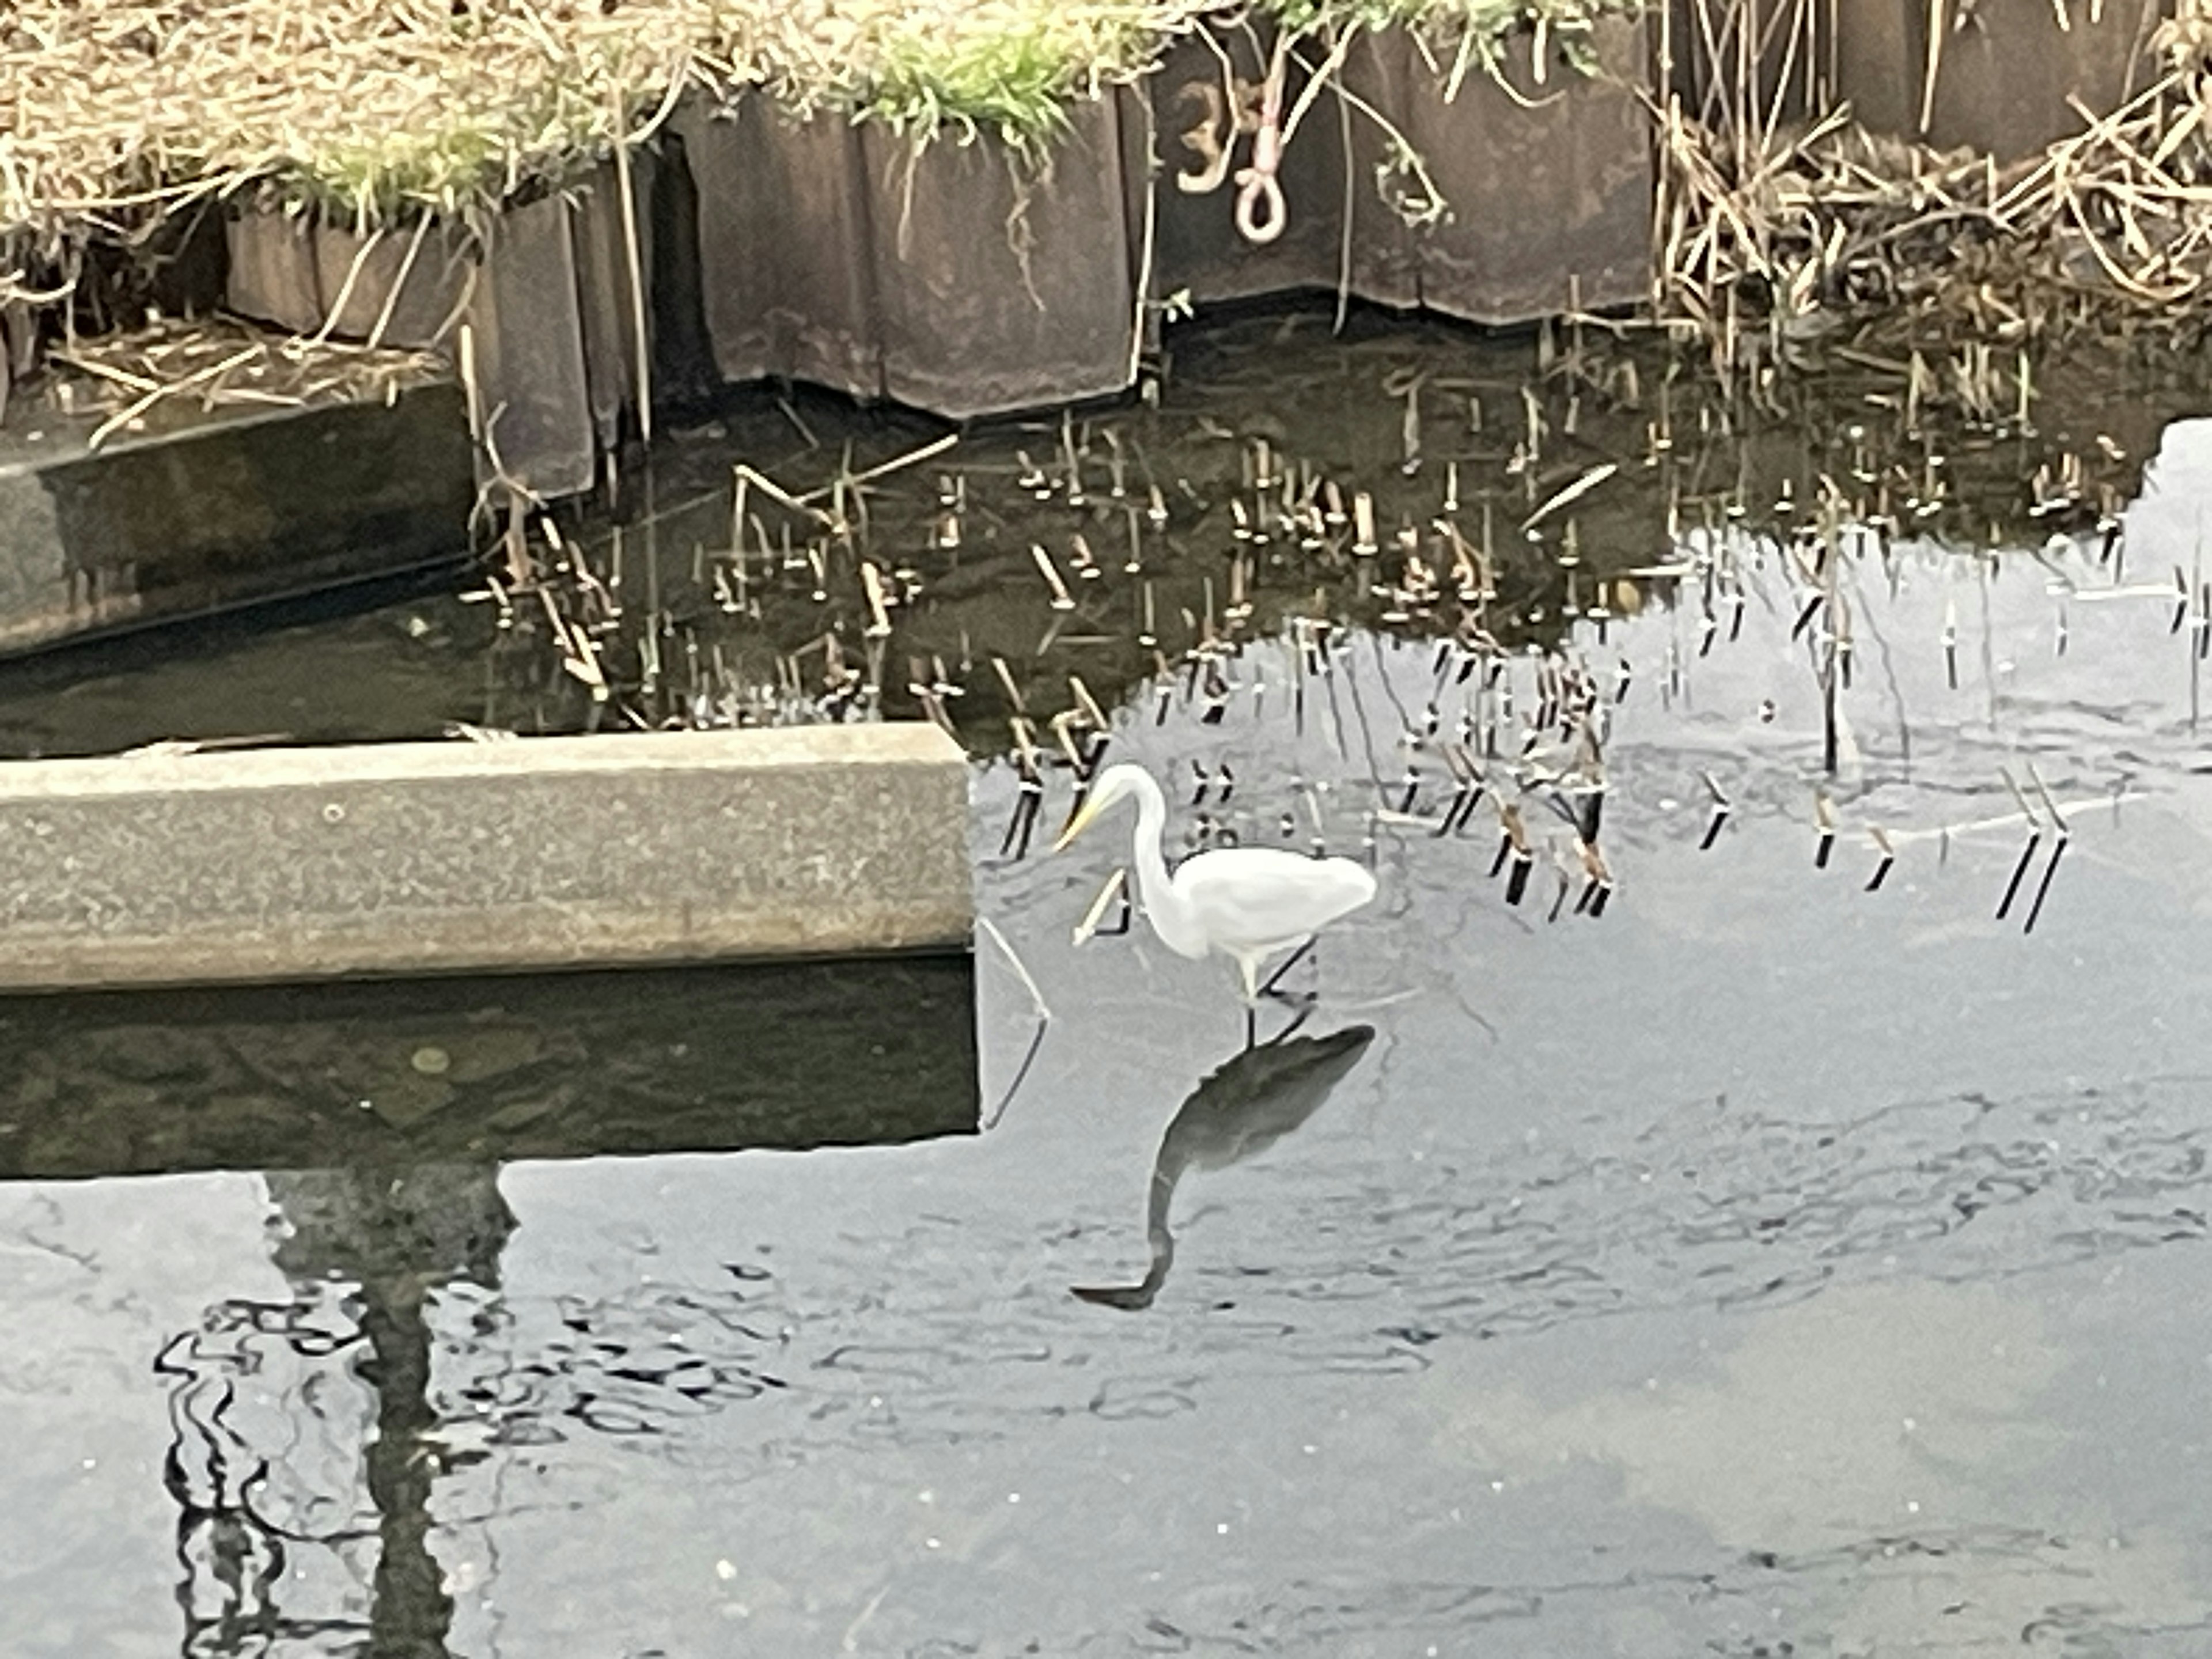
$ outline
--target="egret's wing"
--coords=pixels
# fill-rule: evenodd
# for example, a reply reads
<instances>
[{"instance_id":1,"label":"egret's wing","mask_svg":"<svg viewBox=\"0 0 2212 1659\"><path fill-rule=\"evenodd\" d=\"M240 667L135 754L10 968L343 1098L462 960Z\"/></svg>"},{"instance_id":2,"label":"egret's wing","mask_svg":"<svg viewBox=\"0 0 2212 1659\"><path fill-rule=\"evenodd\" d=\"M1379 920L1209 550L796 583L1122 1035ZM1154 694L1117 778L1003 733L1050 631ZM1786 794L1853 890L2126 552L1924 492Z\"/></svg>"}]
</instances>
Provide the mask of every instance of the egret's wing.
<instances>
[{"instance_id":1,"label":"egret's wing","mask_svg":"<svg viewBox=\"0 0 2212 1659\"><path fill-rule=\"evenodd\" d=\"M1175 874L1174 885L1215 948L1250 949L1297 942L1367 902L1376 892L1375 878L1363 867L1344 858L1316 860L1282 849L1237 848L1212 850L1188 860Z\"/></svg>"}]
</instances>

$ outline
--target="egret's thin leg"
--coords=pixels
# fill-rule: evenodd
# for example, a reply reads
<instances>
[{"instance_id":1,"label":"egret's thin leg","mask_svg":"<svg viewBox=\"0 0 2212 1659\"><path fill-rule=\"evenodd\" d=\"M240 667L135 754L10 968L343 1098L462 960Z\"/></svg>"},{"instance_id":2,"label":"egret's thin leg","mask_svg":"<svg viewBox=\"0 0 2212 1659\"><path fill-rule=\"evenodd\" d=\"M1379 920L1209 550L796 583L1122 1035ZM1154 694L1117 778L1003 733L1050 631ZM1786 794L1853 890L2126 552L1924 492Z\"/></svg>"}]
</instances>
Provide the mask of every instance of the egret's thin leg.
<instances>
[{"instance_id":1,"label":"egret's thin leg","mask_svg":"<svg viewBox=\"0 0 2212 1659\"><path fill-rule=\"evenodd\" d=\"M1269 1041L1278 1044L1298 1030L1319 1003L1318 989L1298 992L1279 989L1279 982L1286 972L1312 952L1316 940L1310 937L1272 974L1260 988L1260 995L1283 1004L1295 1011L1287 1026Z\"/></svg>"},{"instance_id":2,"label":"egret's thin leg","mask_svg":"<svg viewBox=\"0 0 2212 1659\"><path fill-rule=\"evenodd\" d=\"M1274 992L1279 982L1288 971L1308 956L1314 949L1315 939L1309 937L1273 971L1258 990L1258 994L1269 994Z\"/></svg>"},{"instance_id":3,"label":"egret's thin leg","mask_svg":"<svg viewBox=\"0 0 2212 1659\"><path fill-rule=\"evenodd\" d=\"M1040 1051L1048 1028L1048 1018L1041 1018L1014 1077L1005 1093L986 1119L978 1127L986 1133L995 1127L1028 1075Z\"/></svg>"},{"instance_id":4,"label":"egret's thin leg","mask_svg":"<svg viewBox=\"0 0 2212 1659\"><path fill-rule=\"evenodd\" d=\"M1256 1024L1257 1004L1260 993L1256 983L1257 959L1250 956L1240 955L1237 957L1245 1006L1247 1033L1246 1047L1249 1050L1257 1046Z\"/></svg>"}]
</instances>

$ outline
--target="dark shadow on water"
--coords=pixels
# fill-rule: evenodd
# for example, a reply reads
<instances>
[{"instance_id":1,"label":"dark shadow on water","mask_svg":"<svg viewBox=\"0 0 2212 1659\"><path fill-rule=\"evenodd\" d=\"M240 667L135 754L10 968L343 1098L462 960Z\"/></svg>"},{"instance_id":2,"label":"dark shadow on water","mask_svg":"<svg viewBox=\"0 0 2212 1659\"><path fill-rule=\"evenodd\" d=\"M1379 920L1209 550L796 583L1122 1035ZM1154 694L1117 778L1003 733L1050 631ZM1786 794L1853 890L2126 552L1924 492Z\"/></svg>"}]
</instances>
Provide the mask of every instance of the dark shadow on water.
<instances>
[{"instance_id":1,"label":"dark shadow on water","mask_svg":"<svg viewBox=\"0 0 2212 1659\"><path fill-rule=\"evenodd\" d=\"M977 1097L972 959L953 955L692 969L0 999L0 1179L68 1178L216 1170L320 1169L504 1163L520 1159L898 1142L976 1129Z\"/></svg>"},{"instance_id":2,"label":"dark shadow on water","mask_svg":"<svg viewBox=\"0 0 2212 1659\"><path fill-rule=\"evenodd\" d=\"M1283 1036L1242 1052L1203 1079L1171 1120L1158 1151L1149 1190L1146 1227L1151 1261L1143 1279L1132 1285L1071 1287L1075 1297L1102 1305L1132 1310L1150 1307L1170 1273L1176 1250L1169 1216L1176 1189L1188 1170L1218 1170L1261 1152L1307 1122L1363 1056L1376 1033L1372 1026L1353 1025L1320 1037Z\"/></svg>"},{"instance_id":3,"label":"dark shadow on water","mask_svg":"<svg viewBox=\"0 0 2212 1659\"><path fill-rule=\"evenodd\" d=\"M103 754L165 739L280 736L303 743L438 738L451 720L485 721L483 661L499 642L490 617L452 598L464 572L453 563L134 631L58 643L32 654L0 660L0 755L13 758Z\"/></svg>"}]
</instances>

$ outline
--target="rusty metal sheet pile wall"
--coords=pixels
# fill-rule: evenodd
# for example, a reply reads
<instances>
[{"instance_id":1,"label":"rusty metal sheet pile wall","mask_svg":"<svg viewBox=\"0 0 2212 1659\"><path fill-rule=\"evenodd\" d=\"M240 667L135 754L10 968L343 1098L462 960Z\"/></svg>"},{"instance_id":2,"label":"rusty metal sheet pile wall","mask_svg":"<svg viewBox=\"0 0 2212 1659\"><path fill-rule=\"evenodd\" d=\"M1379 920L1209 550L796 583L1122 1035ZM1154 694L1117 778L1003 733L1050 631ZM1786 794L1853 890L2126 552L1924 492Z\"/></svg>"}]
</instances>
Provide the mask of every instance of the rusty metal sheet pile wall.
<instances>
[{"instance_id":1,"label":"rusty metal sheet pile wall","mask_svg":"<svg viewBox=\"0 0 2212 1659\"><path fill-rule=\"evenodd\" d=\"M1197 304L1229 301L1336 285L1342 255L1346 168L1336 110L1319 107L1285 150L1276 175L1285 206L1283 230L1271 240L1255 243L1235 234L1231 203L1237 191L1230 176L1247 158L1243 145L1224 152L1218 135L1231 94L1247 101L1268 74L1268 46L1255 34L1233 30L1210 45L1194 37L1178 42L1132 99L1148 124L1160 167L1152 202L1155 295L1188 292ZM1141 165L1125 171L1125 185L1140 213L1148 180Z\"/></svg>"},{"instance_id":2,"label":"rusty metal sheet pile wall","mask_svg":"<svg viewBox=\"0 0 2212 1659\"><path fill-rule=\"evenodd\" d=\"M562 496L587 491L594 480L597 447L586 367L583 313L574 242L574 209L564 198L551 197L504 212L495 220L470 302L473 376L480 391L477 418L488 459L501 475L519 480L540 496Z\"/></svg>"},{"instance_id":3,"label":"rusty metal sheet pile wall","mask_svg":"<svg viewBox=\"0 0 2212 1659\"><path fill-rule=\"evenodd\" d=\"M958 419L1114 393L1130 384L1138 321L1134 273L1130 270L1118 102L1109 98L1076 106L1069 129L1035 176L995 144L939 143L916 155L906 141L878 125L863 130L884 396Z\"/></svg>"},{"instance_id":4,"label":"rusty metal sheet pile wall","mask_svg":"<svg viewBox=\"0 0 2212 1659\"><path fill-rule=\"evenodd\" d=\"M2102 114L2117 108L2164 69L2148 45L2161 9L2160 0L2108 0L2098 6L2069 5L2060 0L1979 0L1963 25L1952 24L1936 58L1932 96L1928 85L1929 8L1920 0L1860 0L1840 36L1838 92L1869 127L1946 148L1969 147L2008 161L2025 156L2090 125L2073 105ZM1929 121L1923 134L1919 123L1924 98Z\"/></svg>"},{"instance_id":5,"label":"rusty metal sheet pile wall","mask_svg":"<svg viewBox=\"0 0 2212 1659\"><path fill-rule=\"evenodd\" d=\"M1041 176L988 133L915 151L886 129L825 115L799 122L756 93L719 106L693 94L676 111L659 168L638 153L638 191L678 175L695 207L678 246L653 246L653 214L639 210L648 313L679 289L700 316L653 323L671 340L702 333L721 380L787 377L963 418L1109 394L1126 387L1165 301L1182 295L1200 304L1314 289L1492 324L1638 302L1649 293L1653 152L1641 91L1662 76L1693 113L1706 109L1736 52L1698 35L1693 0L1674 0L1662 65L1656 18L1604 21L1595 37L1602 74L1535 73L1528 37L1509 37L1493 64L1445 65L1403 31L1358 36L1338 67L1342 93L1310 99L1262 197L1249 189L1269 113L1278 126L1299 103L1310 67L1255 27L1179 40L1141 86L1079 105ZM416 343L456 316L472 324L482 404L504 475L542 496L583 490L641 390L628 259L610 163L578 189L506 210L478 247L440 231L386 313L410 239L394 234L368 251L348 232L274 214L243 214L230 225L232 304L294 329L360 333L381 316L394 343ZM2109 110L2151 71L2146 44L2165 0L2120 0L2060 14L2043 0L1986 0L1942 42L1927 137L2015 156L2080 125L2074 105ZM1840 94L1875 129L1917 137L1927 85L1929 14L1918 0L1867 0L1811 13L1753 3L1760 112ZM1808 17L1814 39L1784 37Z\"/></svg>"},{"instance_id":6,"label":"rusty metal sheet pile wall","mask_svg":"<svg viewBox=\"0 0 2212 1659\"><path fill-rule=\"evenodd\" d=\"M594 483L599 452L614 441L639 390L629 256L614 164L607 162L569 190L507 206L478 233L454 224L395 228L368 240L350 228L270 209L244 209L228 222L229 308L307 335L325 330L337 337L459 354L459 329L470 331L481 422L489 433L479 464L544 498L582 493ZM653 156L641 149L632 155L648 350L654 331L652 301L658 256L648 206L657 177Z\"/></svg>"},{"instance_id":7,"label":"rusty metal sheet pile wall","mask_svg":"<svg viewBox=\"0 0 2212 1659\"><path fill-rule=\"evenodd\" d=\"M1534 81L1525 42L1506 51L1494 73L1478 65L1456 80L1404 32L1359 36L1338 68L1346 98L1322 94L1310 104L1279 165L1283 228L1272 240L1252 242L1236 232L1232 205L1249 147L1219 166L1218 121L1232 94L1246 108L1264 97L1273 50L1265 39L1247 33L1180 43L1146 86L1164 170L1158 191L1157 294L1186 290L1200 304L1295 290L1346 290L1362 300L1406 309L1419 306L1485 324L1527 321L1570 307L1632 305L1649 295L1653 162L1649 128L1636 91L1647 82L1648 45L1642 24L1612 19L1596 34L1601 75L1585 78L1553 65L1542 84ZM1296 64L1287 66L1283 102L1294 109L1306 82ZM1392 129L1409 143L1425 173L1398 155Z\"/></svg>"},{"instance_id":8,"label":"rusty metal sheet pile wall","mask_svg":"<svg viewBox=\"0 0 2212 1659\"><path fill-rule=\"evenodd\" d=\"M1604 33L1607 80L1557 74L1549 87L1507 88L1479 68L1448 99L1405 34L1359 37L1340 69L1347 100L1323 93L1279 160L1280 234L1255 240L1237 228L1237 175L1254 164L1253 112L1222 148L1231 100L1244 110L1268 83L1273 43L1242 30L1178 43L1145 85L1079 104L1041 170L988 135L914 149L887 129L826 116L797 121L757 94L719 105L694 94L678 104L659 162L637 150L634 187L641 199L680 168L696 200L686 246L654 246L653 212L637 206L648 318L678 289L694 295L716 374L725 382L783 376L963 418L1111 394L1127 387L1163 300L1185 290L1200 303L1345 284L1358 298L1496 323L1639 300L1647 289L1651 155L1632 90L1645 76L1641 28L1615 21ZM318 330L450 349L467 323L492 475L548 498L586 490L641 390L629 256L612 162L570 190L508 207L483 233L392 231L367 244L351 230L274 211L240 211L228 225L232 307L306 333ZM1413 174L1395 163L1387 119L1425 157L1449 205L1422 216ZM1304 71L1287 63L1274 90L1296 96Z\"/></svg>"},{"instance_id":9,"label":"rusty metal sheet pile wall","mask_svg":"<svg viewBox=\"0 0 2212 1659\"><path fill-rule=\"evenodd\" d=\"M832 118L792 121L765 98L747 97L721 108L694 96L681 103L672 120L698 193L697 258L707 330L720 378L732 382L773 377L802 380L863 398L880 394L880 348L874 326L875 281L860 135L856 127Z\"/></svg>"},{"instance_id":10,"label":"rusty metal sheet pile wall","mask_svg":"<svg viewBox=\"0 0 2212 1659\"><path fill-rule=\"evenodd\" d=\"M1692 0L1670 0L1662 79L1680 97L1686 113L1725 126L1803 120L1843 101L1856 119L1874 132L1949 149L1966 148L2008 161L2029 156L2123 106L2168 67L2150 41L2175 0L1959 0L1931 8L1927 0L1850 0L1845 4L1807 8L1788 0L1740 0L1723 9ZM1931 15L1942 32L1931 56Z\"/></svg>"},{"instance_id":11,"label":"rusty metal sheet pile wall","mask_svg":"<svg viewBox=\"0 0 2212 1659\"><path fill-rule=\"evenodd\" d=\"M1595 39L1602 74L1584 79L1552 70L1544 83L1534 81L1525 53L1504 60L1498 81L1471 74L1455 103L1447 103L1435 76L1406 48L1405 103L1411 144L1424 156L1449 210L1443 222L1414 232L1421 304L1448 314L1488 324L1521 321L1570 309L1624 307L1650 295L1653 167L1648 119L1637 97L1647 50L1641 26L1617 21L1601 27Z\"/></svg>"}]
</instances>

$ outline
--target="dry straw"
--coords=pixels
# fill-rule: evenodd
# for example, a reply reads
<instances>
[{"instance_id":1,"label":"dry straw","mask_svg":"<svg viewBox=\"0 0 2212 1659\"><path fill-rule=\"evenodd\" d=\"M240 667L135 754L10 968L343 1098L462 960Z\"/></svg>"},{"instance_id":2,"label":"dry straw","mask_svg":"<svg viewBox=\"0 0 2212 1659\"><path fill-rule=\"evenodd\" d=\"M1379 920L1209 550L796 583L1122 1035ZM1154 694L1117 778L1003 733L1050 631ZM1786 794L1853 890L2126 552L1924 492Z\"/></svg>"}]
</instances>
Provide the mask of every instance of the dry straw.
<instances>
[{"instance_id":1,"label":"dry straw","mask_svg":"<svg viewBox=\"0 0 2212 1659\"><path fill-rule=\"evenodd\" d=\"M129 234L196 198L264 184L364 225L418 210L454 215L592 165L693 81L720 88L758 85L793 108L878 119L924 137L988 131L1023 148L1058 131L1068 103L1144 74L1168 43L1207 17L1240 27L1249 10L1209 0L17 0L0 9L0 233L21 271L39 254L55 264L89 234ZM1391 21L1440 23L1484 42L1529 14L1553 18L1565 40L1594 13L1632 0L1547 0L1534 8L1491 0L1265 0L1254 9L1312 33Z\"/></svg>"},{"instance_id":2,"label":"dry straw","mask_svg":"<svg viewBox=\"0 0 2212 1659\"><path fill-rule=\"evenodd\" d=\"M445 370L428 353L374 348L339 342L289 343L240 324L218 322L204 325L180 325L77 341L56 349L57 360L82 378L57 384L55 397L68 399L58 413L97 414L100 418L88 435L92 448L197 410L300 408L327 404L392 401L410 388L444 379Z\"/></svg>"},{"instance_id":3,"label":"dry straw","mask_svg":"<svg viewBox=\"0 0 2212 1659\"><path fill-rule=\"evenodd\" d=\"M18 0L0 13L0 228L46 229L76 218L129 222L186 195L273 179L369 220L406 207L452 212L608 153L618 123L632 123L686 80L766 86L793 106L866 112L908 125L1000 125L1014 136L1047 127L1061 101L1142 71L1162 42L1202 9L1185 0L176 0L167 3Z\"/></svg>"},{"instance_id":4,"label":"dry straw","mask_svg":"<svg viewBox=\"0 0 2212 1659\"><path fill-rule=\"evenodd\" d=\"M2156 80L2109 112L2072 103L2081 128L2037 155L2010 163L1868 132L1820 90L1818 7L1810 0L1772 9L1769 37L1753 43L1741 9L1723 0L1693 0L1675 52L1701 52L1715 69L1701 100L1653 100L1660 130L1656 294L1661 317L1695 328L1727 379L1876 344L1901 359L1906 349L1972 338L2016 346L2133 318L2188 325L2212 281L2212 127L2200 62L2212 25L2172 24L2156 41L2167 55ZM1783 76L1762 66L1780 57Z\"/></svg>"}]
</instances>

